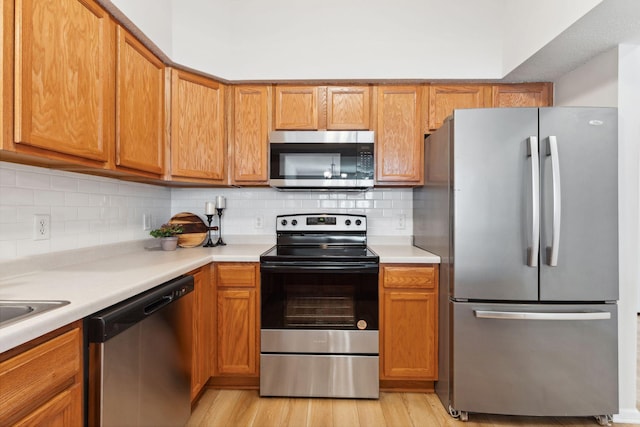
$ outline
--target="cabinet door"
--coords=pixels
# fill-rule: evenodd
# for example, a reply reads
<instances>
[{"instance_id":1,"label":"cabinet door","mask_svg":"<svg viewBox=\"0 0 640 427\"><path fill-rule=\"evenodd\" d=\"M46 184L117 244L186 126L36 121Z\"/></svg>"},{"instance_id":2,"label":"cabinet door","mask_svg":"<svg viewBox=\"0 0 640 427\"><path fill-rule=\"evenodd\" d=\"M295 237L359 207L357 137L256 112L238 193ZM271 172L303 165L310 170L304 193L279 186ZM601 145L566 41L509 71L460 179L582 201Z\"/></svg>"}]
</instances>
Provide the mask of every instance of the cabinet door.
<instances>
[{"instance_id":1,"label":"cabinet door","mask_svg":"<svg viewBox=\"0 0 640 427\"><path fill-rule=\"evenodd\" d=\"M492 86L492 107L543 107L552 105L552 84L548 83L532 83L530 84L496 85Z\"/></svg>"},{"instance_id":2,"label":"cabinet door","mask_svg":"<svg viewBox=\"0 0 640 427\"><path fill-rule=\"evenodd\" d=\"M67 332L56 332L47 335L61 334L43 342L39 339L34 340L37 344L26 343L24 351L16 350L16 354L11 357L12 351L8 352L10 358L4 359L5 352L0 360L0 425L13 425L17 420L24 425L82 425L82 332L80 328L81 322L60 329ZM68 423L56 424L55 420L68 420Z\"/></svg>"},{"instance_id":3,"label":"cabinet door","mask_svg":"<svg viewBox=\"0 0 640 427\"><path fill-rule=\"evenodd\" d=\"M427 380L436 378L437 370L437 330L436 326L437 312L437 298L434 292L403 290L385 290L384 295L384 328L382 356L382 379L404 379Z\"/></svg>"},{"instance_id":4,"label":"cabinet door","mask_svg":"<svg viewBox=\"0 0 640 427\"><path fill-rule=\"evenodd\" d=\"M318 88L313 86L275 86L275 129L283 129L318 130Z\"/></svg>"},{"instance_id":5,"label":"cabinet door","mask_svg":"<svg viewBox=\"0 0 640 427\"><path fill-rule=\"evenodd\" d=\"M164 64L122 27L118 27L116 110L116 165L153 176L160 177L163 171L164 151Z\"/></svg>"},{"instance_id":6,"label":"cabinet door","mask_svg":"<svg viewBox=\"0 0 640 427\"><path fill-rule=\"evenodd\" d=\"M225 179L226 150L224 126L224 86L213 80L175 69L172 72L171 101L171 178L182 180L192 178L214 183L224 183Z\"/></svg>"},{"instance_id":7,"label":"cabinet door","mask_svg":"<svg viewBox=\"0 0 640 427\"><path fill-rule=\"evenodd\" d=\"M234 184L266 184L268 180L268 155L269 107L271 96L270 86L240 86L234 87L234 102L233 143L231 157L233 168L232 179Z\"/></svg>"},{"instance_id":8,"label":"cabinet door","mask_svg":"<svg viewBox=\"0 0 640 427\"><path fill-rule=\"evenodd\" d=\"M222 289L217 291L217 334L218 338L216 343L217 363L216 374L245 375L257 375L257 353L256 342L257 338L256 293L255 289Z\"/></svg>"},{"instance_id":9,"label":"cabinet door","mask_svg":"<svg viewBox=\"0 0 640 427\"><path fill-rule=\"evenodd\" d=\"M15 62L15 131L16 151L31 147L45 151L35 152L40 156L49 157L51 153L67 155L98 162L96 166L101 167L110 159L114 134L113 118L114 58L114 24L107 13L92 0L48 0L42 1L20 0L15 2L16 30Z\"/></svg>"},{"instance_id":10,"label":"cabinet door","mask_svg":"<svg viewBox=\"0 0 640 427\"><path fill-rule=\"evenodd\" d=\"M191 395L192 400L196 398L209 379L211 373L210 364L210 345L212 330L212 303L213 293L210 284L209 266L205 266L191 273L194 278L195 292L192 311L192 362Z\"/></svg>"},{"instance_id":11,"label":"cabinet door","mask_svg":"<svg viewBox=\"0 0 640 427\"><path fill-rule=\"evenodd\" d=\"M327 87L327 102L326 107L327 123L326 128L330 130L368 130L370 127L370 89L367 85L360 87Z\"/></svg>"},{"instance_id":12,"label":"cabinet door","mask_svg":"<svg viewBox=\"0 0 640 427\"><path fill-rule=\"evenodd\" d=\"M449 85L445 86L433 85L429 87L429 103L428 130L437 130L448 116L451 115L454 109L479 108L490 107L489 92L489 87L481 85Z\"/></svg>"},{"instance_id":13,"label":"cabinet door","mask_svg":"<svg viewBox=\"0 0 640 427\"><path fill-rule=\"evenodd\" d=\"M42 426L79 426L83 424L82 411L82 407L83 397L81 384L77 384L57 395L41 406L26 417L14 424L15 427Z\"/></svg>"},{"instance_id":14,"label":"cabinet door","mask_svg":"<svg viewBox=\"0 0 640 427\"><path fill-rule=\"evenodd\" d=\"M388 185L398 185L407 184L414 185L421 184L423 180L423 148L424 142L421 130L421 86L379 86L377 90L377 115L376 126L377 140L375 145L376 155L376 179L377 183Z\"/></svg>"}]
</instances>

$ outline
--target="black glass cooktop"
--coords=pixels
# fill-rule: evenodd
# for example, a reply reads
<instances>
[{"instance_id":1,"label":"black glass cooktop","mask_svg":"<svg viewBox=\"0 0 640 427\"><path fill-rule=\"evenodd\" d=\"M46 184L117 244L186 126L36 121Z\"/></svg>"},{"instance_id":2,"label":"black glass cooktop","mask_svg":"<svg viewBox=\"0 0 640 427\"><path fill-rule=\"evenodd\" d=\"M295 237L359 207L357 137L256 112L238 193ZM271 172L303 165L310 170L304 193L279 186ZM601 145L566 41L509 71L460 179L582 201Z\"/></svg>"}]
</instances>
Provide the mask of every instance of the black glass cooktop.
<instances>
[{"instance_id":1,"label":"black glass cooktop","mask_svg":"<svg viewBox=\"0 0 640 427\"><path fill-rule=\"evenodd\" d=\"M379 257L367 247L356 246L275 246L260 256L260 261L283 261L288 260L292 261L299 260L316 260L320 261L327 260L337 260L347 262L351 260L356 261L360 261L364 260L371 261L377 261Z\"/></svg>"}]
</instances>

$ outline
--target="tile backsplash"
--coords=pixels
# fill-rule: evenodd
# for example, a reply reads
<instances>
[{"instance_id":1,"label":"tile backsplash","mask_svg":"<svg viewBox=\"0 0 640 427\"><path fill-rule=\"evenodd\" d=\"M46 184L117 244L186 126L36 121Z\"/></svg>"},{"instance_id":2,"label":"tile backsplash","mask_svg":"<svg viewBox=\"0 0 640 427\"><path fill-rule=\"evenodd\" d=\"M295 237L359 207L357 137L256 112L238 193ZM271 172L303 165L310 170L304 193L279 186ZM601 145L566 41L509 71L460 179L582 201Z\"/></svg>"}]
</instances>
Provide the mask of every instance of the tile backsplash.
<instances>
[{"instance_id":1,"label":"tile backsplash","mask_svg":"<svg viewBox=\"0 0 640 427\"><path fill-rule=\"evenodd\" d=\"M9 260L33 255L150 238L147 230L143 230L143 216L150 216L154 228L167 221L175 214L181 212L193 212L205 220L204 209L205 202L212 201L219 195L227 197L227 205L222 218L223 239L228 242L273 239L275 235L275 218L277 214L333 212L367 214L370 238L410 241L412 230L412 189L376 189L361 193L338 192L281 192L268 188L169 188L5 162L0 162L0 260ZM35 218L37 214L49 215L51 225L50 240L34 240Z\"/></svg>"},{"instance_id":2,"label":"tile backsplash","mask_svg":"<svg viewBox=\"0 0 640 427\"><path fill-rule=\"evenodd\" d=\"M67 172L4 162L0 162L0 260L12 259L32 255L140 239L149 237L148 231L143 230L142 215L151 215L153 227L170 217L171 191L166 188L89 175ZM34 240L35 214L50 215L50 240Z\"/></svg>"},{"instance_id":3,"label":"tile backsplash","mask_svg":"<svg viewBox=\"0 0 640 427\"><path fill-rule=\"evenodd\" d=\"M373 237L394 236L407 236L407 243L412 233L412 190L404 188L392 189L375 189L364 192L283 192L268 188L210 188L206 189L173 189L171 197L171 215L181 212L192 212L204 218L205 202L210 201L215 202L216 195L226 197L226 208L223 212L222 223L223 238L227 235L262 235L275 236L276 215L300 213L346 213L367 215L368 225L368 236Z\"/></svg>"}]
</instances>

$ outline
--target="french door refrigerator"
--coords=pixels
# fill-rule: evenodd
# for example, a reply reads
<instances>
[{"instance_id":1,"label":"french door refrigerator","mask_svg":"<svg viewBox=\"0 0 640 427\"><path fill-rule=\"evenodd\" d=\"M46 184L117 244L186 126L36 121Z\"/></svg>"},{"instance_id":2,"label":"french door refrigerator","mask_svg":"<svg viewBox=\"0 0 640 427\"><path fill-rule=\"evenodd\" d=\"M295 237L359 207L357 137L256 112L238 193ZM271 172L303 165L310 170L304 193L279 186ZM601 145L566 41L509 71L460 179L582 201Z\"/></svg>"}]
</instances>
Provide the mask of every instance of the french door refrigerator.
<instances>
[{"instance_id":1,"label":"french door refrigerator","mask_svg":"<svg viewBox=\"0 0 640 427\"><path fill-rule=\"evenodd\" d=\"M469 412L539 416L593 416L604 425L618 410L617 323L618 277L617 172L617 110L604 108L552 108L458 109L425 143L425 185L414 190L414 245L441 256L439 295L439 374L435 392L452 416L467 420Z\"/></svg>"}]
</instances>

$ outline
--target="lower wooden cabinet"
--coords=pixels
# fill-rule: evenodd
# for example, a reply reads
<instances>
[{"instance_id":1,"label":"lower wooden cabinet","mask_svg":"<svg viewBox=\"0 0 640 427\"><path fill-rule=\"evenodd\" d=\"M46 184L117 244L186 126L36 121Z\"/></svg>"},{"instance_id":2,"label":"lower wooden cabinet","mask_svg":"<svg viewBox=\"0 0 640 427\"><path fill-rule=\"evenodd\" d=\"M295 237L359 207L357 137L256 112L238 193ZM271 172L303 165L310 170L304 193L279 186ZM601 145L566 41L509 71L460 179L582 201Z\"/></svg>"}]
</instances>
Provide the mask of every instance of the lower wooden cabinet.
<instances>
[{"instance_id":1,"label":"lower wooden cabinet","mask_svg":"<svg viewBox=\"0 0 640 427\"><path fill-rule=\"evenodd\" d=\"M213 373L213 383L217 385L240 386L257 386L259 377L259 334L258 315L259 263L215 263L214 268L214 284L216 291L216 300L214 321L215 339L215 351Z\"/></svg>"},{"instance_id":2,"label":"lower wooden cabinet","mask_svg":"<svg viewBox=\"0 0 640 427\"><path fill-rule=\"evenodd\" d=\"M192 319L192 364L191 387L191 397L192 401L196 399L209 380L210 376L211 344L211 338L213 320L211 315L213 303L213 292L210 277L210 264L188 273L194 277L195 292L193 296Z\"/></svg>"},{"instance_id":3,"label":"lower wooden cabinet","mask_svg":"<svg viewBox=\"0 0 640 427\"><path fill-rule=\"evenodd\" d=\"M26 426L45 425L78 426L83 424L83 376L82 335L81 322L76 322L0 355L0 426L11 425Z\"/></svg>"},{"instance_id":4,"label":"lower wooden cabinet","mask_svg":"<svg viewBox=\"0 0 640 427\"><path fill-rule=\"evenodd\" d=\"M433 381L437 380L437 324L438 304L437 295L438 265L414 264L410 265L398 264L382 264L380 272L380 361L380 376L382 388L398 388L409 389L413 388L428 389L433 388Z\"/></svg>"}]
</instances>

